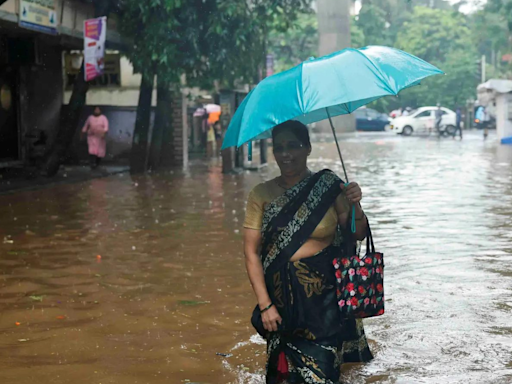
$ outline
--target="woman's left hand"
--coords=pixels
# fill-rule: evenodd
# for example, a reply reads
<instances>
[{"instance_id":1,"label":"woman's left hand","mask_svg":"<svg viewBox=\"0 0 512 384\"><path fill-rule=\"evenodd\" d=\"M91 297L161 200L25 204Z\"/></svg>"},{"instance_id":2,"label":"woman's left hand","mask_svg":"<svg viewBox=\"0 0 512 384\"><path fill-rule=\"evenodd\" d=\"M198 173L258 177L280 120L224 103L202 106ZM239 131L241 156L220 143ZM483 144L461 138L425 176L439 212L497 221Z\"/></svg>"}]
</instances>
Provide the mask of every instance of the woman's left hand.
<instances>
[{"instance_id":1,"label":"woman's left hand","mask_svg":"<svg viewBox=\"0 0 512 384\"><path fill-rule=\"evenodd\" d=\"M348 186L345 187L344 183L340 185L343 192L344 190L346 197L351 204L355 204L359 203L362 199L362 191L359 185L355 182L351 182Z\"/></svg>"}]
</instances>

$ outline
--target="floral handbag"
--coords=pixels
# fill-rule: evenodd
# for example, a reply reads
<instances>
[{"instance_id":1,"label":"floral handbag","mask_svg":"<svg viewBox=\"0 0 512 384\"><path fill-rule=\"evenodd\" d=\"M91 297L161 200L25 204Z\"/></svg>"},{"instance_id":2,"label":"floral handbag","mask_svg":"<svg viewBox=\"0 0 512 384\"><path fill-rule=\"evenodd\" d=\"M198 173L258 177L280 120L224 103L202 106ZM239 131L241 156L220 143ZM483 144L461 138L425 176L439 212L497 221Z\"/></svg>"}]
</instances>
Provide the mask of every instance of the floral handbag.
<instances>
[{"instance_id":1,"label":"floral handbag","mask_svg":"<svg viewBox=\"0 0 512 384\"><path fill-rule=\"evenodd\" d=\"M343 318L364 318L378 316L384 314L384 290L383 286L384 270L384 265L383 254L375 252L373 238L369 224L366 248L366 255L359 257L359 253L349 257L344 255L340 258L334 258L333 263L335 270L337 285L337 296L339 309Z\"/></svg>"}]
</instances>

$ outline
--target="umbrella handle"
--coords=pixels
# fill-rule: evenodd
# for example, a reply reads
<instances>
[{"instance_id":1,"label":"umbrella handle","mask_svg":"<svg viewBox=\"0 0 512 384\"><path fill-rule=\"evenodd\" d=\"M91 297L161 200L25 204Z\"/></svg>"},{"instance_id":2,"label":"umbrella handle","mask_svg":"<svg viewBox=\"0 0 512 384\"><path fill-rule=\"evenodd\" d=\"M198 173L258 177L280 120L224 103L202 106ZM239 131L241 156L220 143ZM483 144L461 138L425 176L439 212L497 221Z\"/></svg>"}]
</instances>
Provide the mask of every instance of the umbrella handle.
<instances>
[{"instance_id":1,"label":"umbrella handle","mask_svg":"<svg viewBox=\"0 0 512 384\"><path fill-rule=\"evenodd\" d=\"M356 229L355 210L355 204L352 205L351 223L351 230L355 235ZM350 184L348 183L344 183L345 187L346 187Z\"/></svg>"}]
</instances>

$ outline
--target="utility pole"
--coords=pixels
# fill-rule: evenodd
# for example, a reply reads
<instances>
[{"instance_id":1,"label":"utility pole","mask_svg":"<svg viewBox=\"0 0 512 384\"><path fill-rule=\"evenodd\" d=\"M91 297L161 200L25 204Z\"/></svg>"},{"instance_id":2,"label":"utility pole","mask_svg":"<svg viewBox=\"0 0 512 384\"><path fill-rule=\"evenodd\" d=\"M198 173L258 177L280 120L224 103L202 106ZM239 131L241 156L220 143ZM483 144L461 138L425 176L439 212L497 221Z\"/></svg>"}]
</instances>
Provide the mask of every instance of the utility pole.
<instances>
[{"instance_id":1,"label":"utility pole","mask_svg":"<svg viewBox=\"0 0 512 384\"><path fill-rule=\"evenodd\" d=\"M350 12L352 0L317 0L317 14L319 30L319 55L322 56L347 48L351 46L350 23L351 17ZM355 119L353 115L343 115L333 118L334 124L337 130L347 132L355 131ZM319 132L328 133L331 129L329 123L325 121L315 123Z\"/></svg>"},{"instance_id":2,"label":"utility pole","mask_svg":"<svg viewBox=\"0 0 512 384\"><path fill-rule=\"evenodd\" d=\"M486 56L484 55L482 55L481 60L481 83L485 83L486 79Z\"/></svg>"}]
</instances>

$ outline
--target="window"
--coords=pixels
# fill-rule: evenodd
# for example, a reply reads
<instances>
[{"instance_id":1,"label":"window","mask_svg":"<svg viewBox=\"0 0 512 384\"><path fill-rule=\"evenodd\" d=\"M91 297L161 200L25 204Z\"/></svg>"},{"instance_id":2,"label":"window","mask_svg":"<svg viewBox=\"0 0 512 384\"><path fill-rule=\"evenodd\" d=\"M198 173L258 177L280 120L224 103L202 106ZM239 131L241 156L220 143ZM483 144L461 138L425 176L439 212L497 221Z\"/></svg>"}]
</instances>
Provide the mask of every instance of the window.
<instances>
[{"instance_id":1,"label":"window","mask_svg":"<svg viewBox=\"0 0 512 384\"><path fill-rule=\"evenodd\" d=\"M354 113L357 119L358 118L366 118L366 109L359 109L354 112Z\"/></svg>"},{"instance_id":2,"label":"window","mask_svg":"<svg viewBox=\"0 0 512 384\"><path fill-rule=\"evenodd\" d=\"M368 117L372 119L378 119L380 117L380 113L374 110L368 109L367 112Z\"/></svg>"},{"instance_id":3,"label":"window","mask_svg":"<svg viewBox=\"0 0 512 384\"><path fill-rule=\"evenodd\" d=\"M430 117L431 115L431 111L429 110L425 111L424 111L415 116L415 118Z\"/></svg>"}]
</instances>

